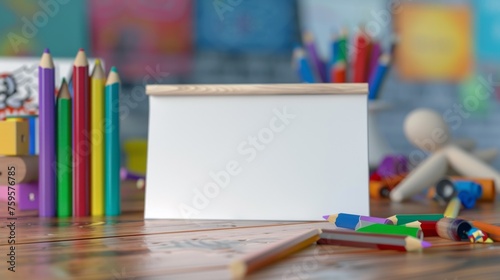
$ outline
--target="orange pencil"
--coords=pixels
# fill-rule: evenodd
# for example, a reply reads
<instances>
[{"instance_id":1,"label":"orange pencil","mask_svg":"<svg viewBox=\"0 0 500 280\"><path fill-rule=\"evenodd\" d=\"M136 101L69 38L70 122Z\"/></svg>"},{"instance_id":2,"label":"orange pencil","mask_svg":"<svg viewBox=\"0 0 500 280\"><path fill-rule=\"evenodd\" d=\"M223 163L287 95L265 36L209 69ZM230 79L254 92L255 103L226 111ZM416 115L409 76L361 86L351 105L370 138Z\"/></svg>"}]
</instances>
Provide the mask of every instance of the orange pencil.
<instances>
[{"instance_id":1,"label":"orange pencil","mask_svg":"<svg viewBox=\"0 0 500 280\"><path fill-rule=\"evenodd\" d=\"M490 238L495 241L500 241L500 226L490 224L478 221L473 221L472 223L474 227L475 227L487 233Z\"/></svg>"}]
</instances>

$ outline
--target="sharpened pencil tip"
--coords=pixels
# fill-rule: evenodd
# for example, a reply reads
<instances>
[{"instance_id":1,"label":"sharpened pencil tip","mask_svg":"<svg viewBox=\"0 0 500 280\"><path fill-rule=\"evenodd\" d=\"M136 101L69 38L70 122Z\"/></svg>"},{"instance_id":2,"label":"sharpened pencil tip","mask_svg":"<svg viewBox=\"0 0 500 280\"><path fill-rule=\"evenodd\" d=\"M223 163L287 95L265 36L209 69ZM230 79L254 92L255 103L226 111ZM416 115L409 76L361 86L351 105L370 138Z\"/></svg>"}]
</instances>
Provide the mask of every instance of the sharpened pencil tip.
<instances>
[{"instance_id":1,"label":"sharpened pencil tip","mask_svg":"<svg viewBox=\"0 0 500 280\"><path fill-rule=\"evenodd\" d=\"M117 73L117 69L114 65L113 68L112 66L110 71L113 72Z\"/></svg>"},{"instance_id":2,"label":"sharpened pencil tip","mask_svg":"<svg viewBox=\"0 0 500 280\"><path fill-rule=\"evenodd\" d=\"M100 59L95 59L95 65L101 65L101 63Z\"/></svg>"},{"instance_id":3,"label":"sharpened pencil tip","mask_svg":"<svg viewBox=\"0 0 500 280\"><path fill-rule=\"evenodd\" d=\"M326 215L322 216L325 220L328 220L329 216L330 215Z\"/></svg>"},{"instance_id":4,"label":"sharpened pencil tip","mask_svg":"<svg viewBox=\"0 0 500 280\"><path fill-rule=\"evenodd\" d=\"M63 83L67 83L66 78L63 77L62 82Z\"/></svg>"},{"instance_id":5,"label":"sharpened pencil tip","mask_svg":"<svg viewBox=\"0 0 500 280\"><path fill-rule=\"evenodd\" d=\"M49 48L45 48L44 51L44 53L49 53L50 55L50 51Z\"/></svg>"},{"instance_id":6,"label":"sharpened pencil tip","mask_svg":"<svg viewBox=\"0 0 500 280\"><path fill-rule=\"evenodd\" d=\"M422 241L421 244L422 248L428 248L432 246L432 245L431 243L426 241Z\"/></svg>"},{"instance_id":7,"label":"sharpened pencil tip","mask_svg":"<svg viewBox=\"0 0 500 280\"><path fill-rule=\"evenodd\" d=\"M79 51L83 51L84 52L85 51L84 48L79 48Z\"/></svg>"}]
</instances>

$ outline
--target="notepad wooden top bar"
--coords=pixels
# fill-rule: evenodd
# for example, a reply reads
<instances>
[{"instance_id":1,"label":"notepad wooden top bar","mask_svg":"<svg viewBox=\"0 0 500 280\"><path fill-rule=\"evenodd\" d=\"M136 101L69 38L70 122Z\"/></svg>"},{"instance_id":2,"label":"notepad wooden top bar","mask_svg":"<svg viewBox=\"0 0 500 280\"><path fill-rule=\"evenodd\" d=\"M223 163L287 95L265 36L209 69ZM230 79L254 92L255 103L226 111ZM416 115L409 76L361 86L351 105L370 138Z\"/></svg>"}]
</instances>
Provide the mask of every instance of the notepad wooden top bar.
<instances>
[{"instance_id":1,"label":"notepad wooden top bar","mask_svg":"<svg viewBox=\"0 0 500 280\"><path fill-rule=\"evenodd\" d=\"M35 212L17 212L16 229L16 273L8 271L5 254L0 267L0 279L103 279L230 279L229 264L235 260L301 233L311 228L332 226L326 222L221 221L144 220L142 211L144 194L135 188L134 182L127 182L123 187L123 215L111 218L107 217L58 218L37 218ZM253 273L247 279L457 279L497 279L500 259L498 244L471 244L467 242L456 242L436 237L427 238L434 246L419 253L414 253L322 245L314 245L283 260ZM382 200L371 202L371 211L374 216L388 217L395 214L444 212L444 208L427 200L407 202L403 204ZM500 222L500 204L480 203L477 209L461 212L463 219L476 219L491 223ZM8 241L7 203L0 202L0 227L0 252L7 254L11 246Z\"/></svg>"},{"instance_id":2,"label":"notepad wooden top bar","mask_svg":"<svg viewBox=\"0 0 500 280\"><path fill-rule=\"evenodd\" d=\"M248 95L302 95L306 94L313 95L346 95L359 94L366 95L368 92L368 85L364 83L351 84L347 83L341 84L303 84L223 84L219 85L215 84L195 85L146 85L146 92L148 95L159 96L196 95Z\"/></svg>"}]
</instances>

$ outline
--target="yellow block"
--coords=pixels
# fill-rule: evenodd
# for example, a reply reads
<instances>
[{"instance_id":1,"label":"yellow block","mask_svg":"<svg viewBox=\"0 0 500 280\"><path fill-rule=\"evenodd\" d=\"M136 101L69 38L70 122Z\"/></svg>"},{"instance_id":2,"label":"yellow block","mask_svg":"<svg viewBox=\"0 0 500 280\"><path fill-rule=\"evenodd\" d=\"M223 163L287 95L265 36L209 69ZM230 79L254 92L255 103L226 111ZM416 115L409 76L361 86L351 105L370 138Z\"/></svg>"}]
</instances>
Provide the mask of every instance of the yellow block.
<instances>
[{"instance_id":1,"label":"yellow block","mask_svg":"<svg viewBox=\"0 0 500 280\"><path fill-rule=\"evenodd\" d=\"M126 157L126 166L129 171L140 174L146 174L147 154L147 140L137 139L135 140L128 140L124 142L124 149Z\"/></svg>"},{"instance_id":2,"label":"yellow block","mask_svg":"<svg viewBox=\"0 0 500 280\"><path fill-rule=\"evenodd\" d=\"M0 121L0 155L6 155L10 156L17 155L29 155L29 122L5 121Z\"/></svg>"}]
</instances>

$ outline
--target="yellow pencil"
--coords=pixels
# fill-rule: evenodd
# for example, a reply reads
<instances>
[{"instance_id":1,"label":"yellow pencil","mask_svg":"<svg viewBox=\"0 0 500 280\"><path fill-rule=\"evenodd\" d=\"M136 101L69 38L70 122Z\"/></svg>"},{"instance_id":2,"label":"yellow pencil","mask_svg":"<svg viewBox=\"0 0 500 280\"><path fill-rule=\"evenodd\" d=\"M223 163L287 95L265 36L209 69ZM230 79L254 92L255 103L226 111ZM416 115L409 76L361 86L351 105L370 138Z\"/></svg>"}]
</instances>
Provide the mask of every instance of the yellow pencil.
<instances>
[{"instance_id":1,"label":"yellow pencil","mask_svg":"<svg viewBox=\"0 0 500 280\"><path fill-rule=\"evenodd\" d=\"M451 218L457 218L458 215L460 210L461 204L461 202L459 198L457 197L453 197L449 202L446 208L444 213L444 217Z\"/></svg>"},{"instance_id":2,"label":"yellow pencil","mask_svg":"<svg viewBox=\"0 0 500 280\"><path fill-rule=\"evenodd\" d=\"M104 101L105 75L99 59L97 59L91 77L91 107L90 111L91 119L90 125L91 137L91 170L91 185L90 189L91 197L91 216L104 216L104 145Z\"/></svg>"},{"instance_id":3,"label":"yellow pencil","mask_svg":"<svg viewBox=\"0 0 500 280\"><path fill-rule=\"evenodd\" d=\"M314 229L272 245L262 250L249 255L241 259L231 262L230 269L233 279L242 279L247 275L263 267L289 255L302 249L316 242L320 238L321 230L319 229Z\"/></svg>"}]
</instances>

